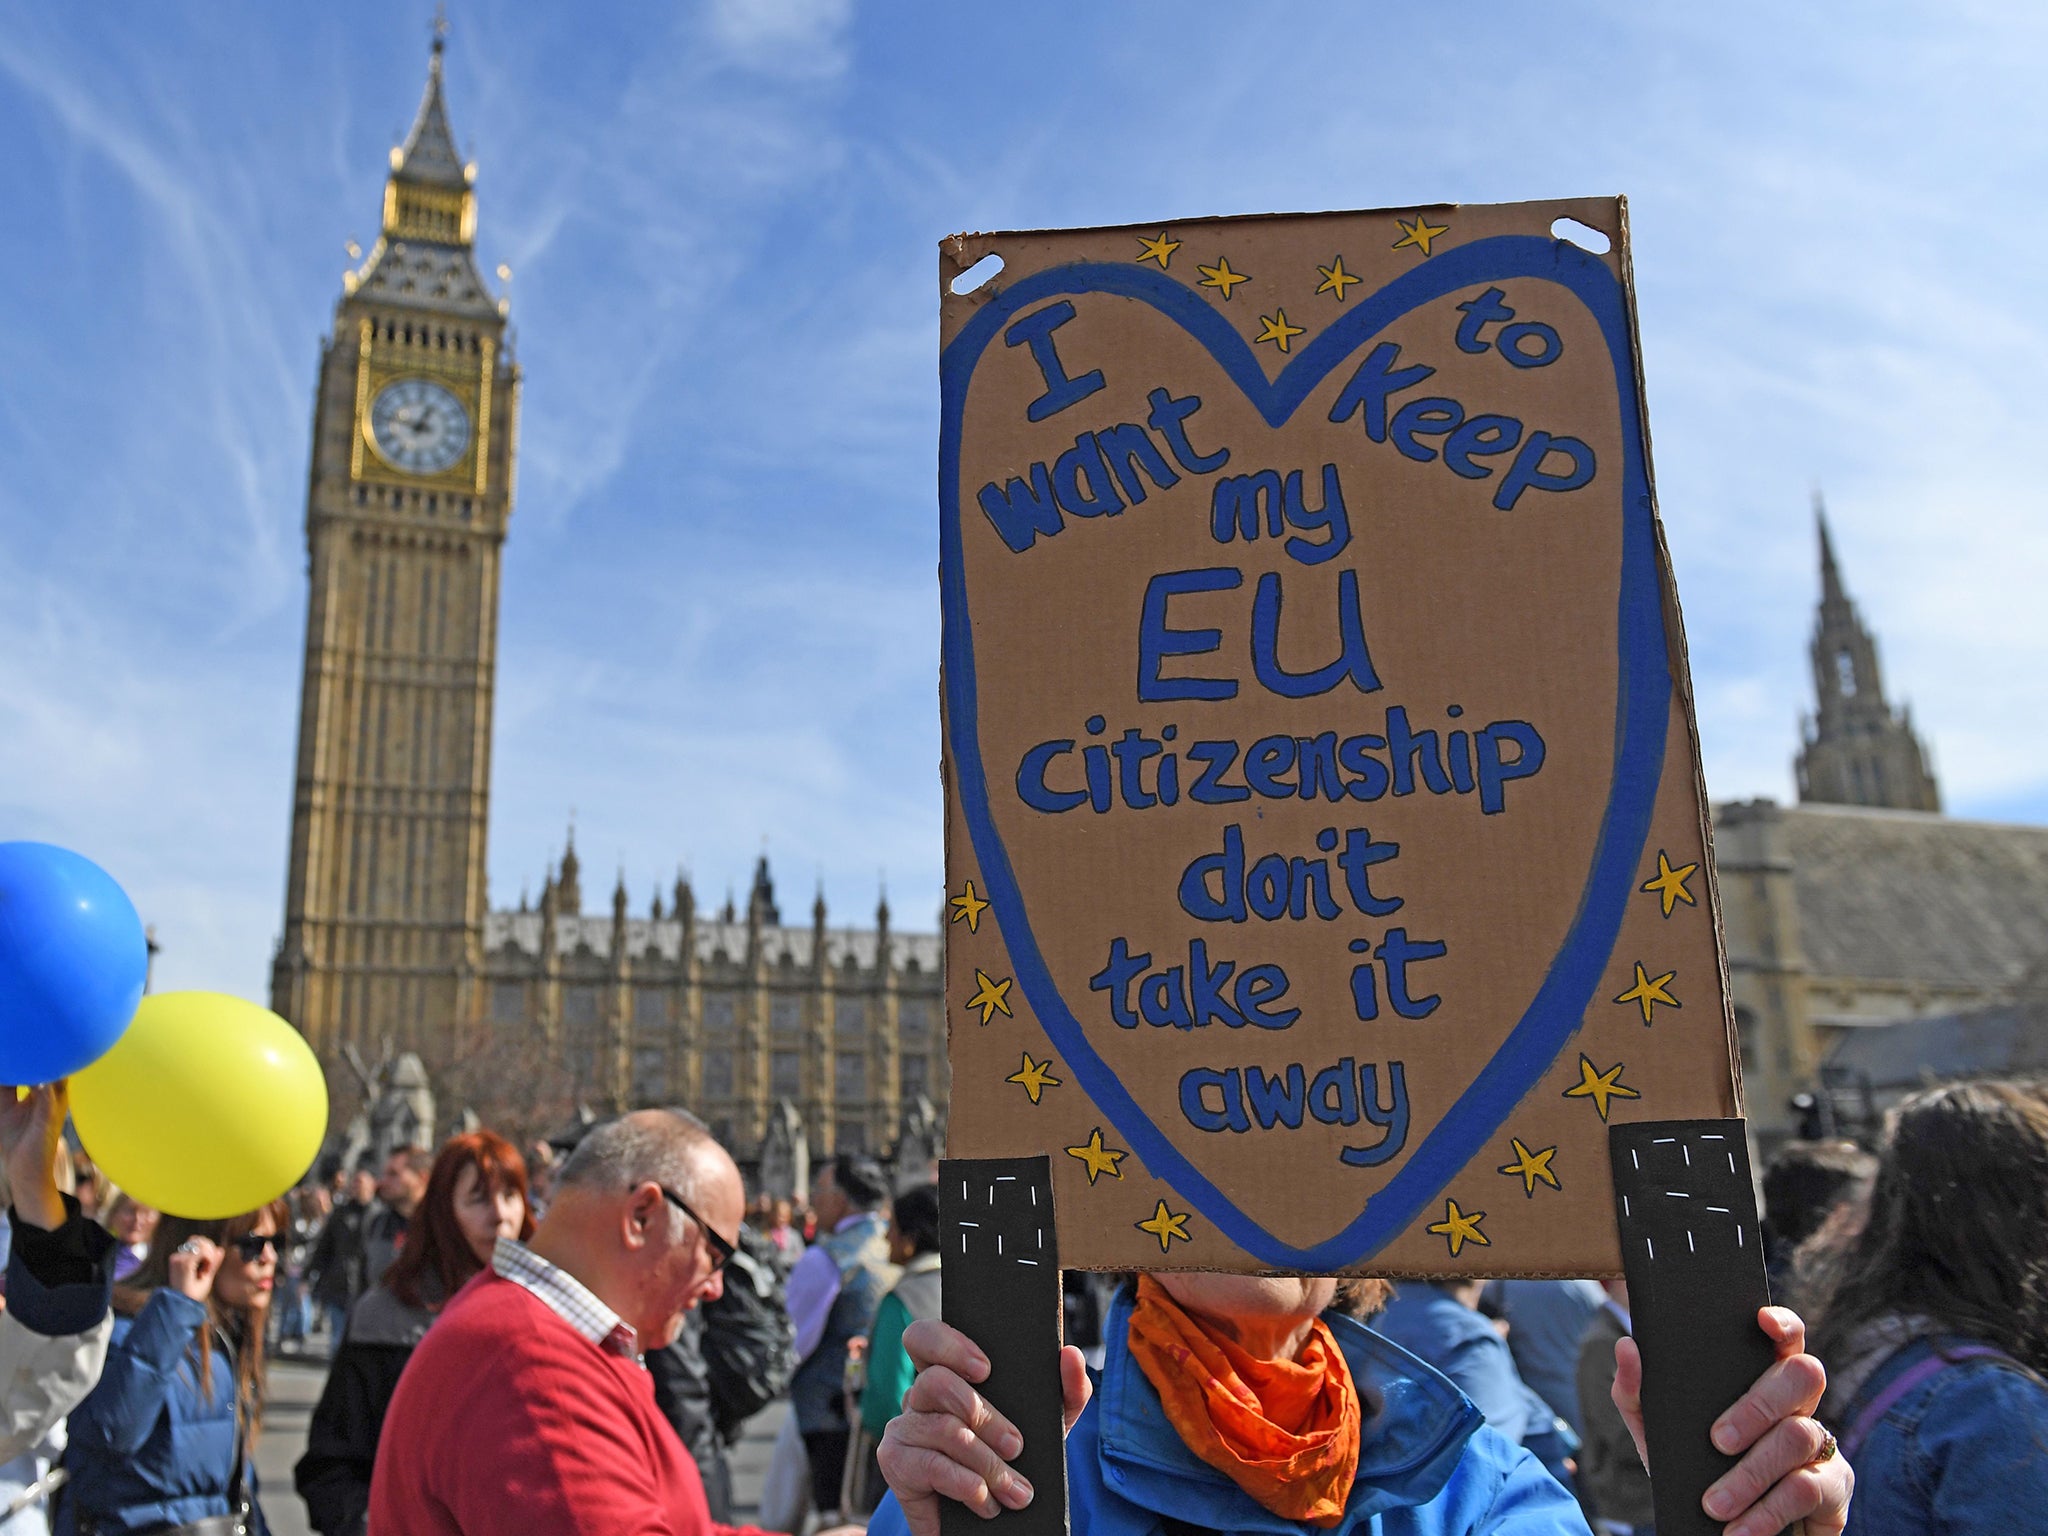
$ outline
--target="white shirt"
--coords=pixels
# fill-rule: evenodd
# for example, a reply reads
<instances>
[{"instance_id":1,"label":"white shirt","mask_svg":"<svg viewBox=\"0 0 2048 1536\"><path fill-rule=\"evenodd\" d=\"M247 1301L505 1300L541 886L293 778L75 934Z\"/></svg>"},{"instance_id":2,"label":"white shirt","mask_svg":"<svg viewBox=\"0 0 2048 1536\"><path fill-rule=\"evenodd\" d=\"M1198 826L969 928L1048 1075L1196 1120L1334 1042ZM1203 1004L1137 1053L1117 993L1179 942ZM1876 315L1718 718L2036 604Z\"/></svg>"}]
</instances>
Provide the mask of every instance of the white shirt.
<instances>
[{"instance_id":1,"label":"white shirt","mask_svg":"<svg viewBox=\"0 0 2048 1536\"><path fill-rule=\"evenodd\" d=\"M493 1250L492 1267L496 1274L527 1289L585 1338L607 1352L637 1360L640 1351L636 1332L571 1273L541 1257L515 1239L500 1236Z\"/></svg>"}]
</instances>

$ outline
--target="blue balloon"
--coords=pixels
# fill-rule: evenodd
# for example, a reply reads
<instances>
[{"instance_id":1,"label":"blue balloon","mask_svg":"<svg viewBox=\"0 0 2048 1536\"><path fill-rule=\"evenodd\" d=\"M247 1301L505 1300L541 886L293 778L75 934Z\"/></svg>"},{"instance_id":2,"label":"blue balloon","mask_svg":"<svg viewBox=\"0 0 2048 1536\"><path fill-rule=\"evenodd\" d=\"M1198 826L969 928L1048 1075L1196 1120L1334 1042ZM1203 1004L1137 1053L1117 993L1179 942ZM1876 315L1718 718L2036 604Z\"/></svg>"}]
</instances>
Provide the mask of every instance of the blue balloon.
<instances>
[{"instance_id":1,"label":"blue balloon","mask_svg":"<svg viewBox=\"0 0 2048 1536\"><path fill-rule=\"evenodd\" d=\"M94 863L68 850L33 842L0 842L0 1084L37 1085L68 1076L106 1054L125 1030L142 999L148 964L147 943L137 911L119 885Z\"/></svg>"}]
</instances>

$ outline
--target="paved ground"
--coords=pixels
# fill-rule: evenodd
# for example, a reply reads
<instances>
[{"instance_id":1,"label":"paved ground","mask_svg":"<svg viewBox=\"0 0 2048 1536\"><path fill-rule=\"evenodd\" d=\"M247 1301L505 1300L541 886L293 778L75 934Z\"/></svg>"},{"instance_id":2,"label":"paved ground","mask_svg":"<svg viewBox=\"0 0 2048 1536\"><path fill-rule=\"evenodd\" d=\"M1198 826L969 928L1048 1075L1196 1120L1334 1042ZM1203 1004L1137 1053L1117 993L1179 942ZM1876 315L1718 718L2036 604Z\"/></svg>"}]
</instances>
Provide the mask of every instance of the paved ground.
<instances>
[{"instance_id":1,"label":"paved ground","mask_svg":"<svg viewBox=\"0 0 2048 1536\"><path fill-rule=\"evenodd\" d=\"M304 1506L292 1486L292 1468L303 1451L308 1422L326 1377L321 1363L273 1358L269 1371L269 1395L263 1435L258 1445L256 1459L264 1512L273 1536L311 1536ZM737 1521L745 1523L752 1520L774 1438L788 1409L780 1400L752 1419L733 1453Z\"/></svg>"},{"instance_id":2,"label":"paved ground","mask_svg":"<svg viewBox=\"0 0 2048 1536\"><path fill-rule=\"evenodd\" d=\"M293 1488L292 1469L304 1449L307 1424L325 1380L324 1364L273 1358L268 1370L268 1393L262 1438L258 1441L255 1458L264 1513L273 1536L311 1536L304 1505Z\"/></svg>"}]
</instances>

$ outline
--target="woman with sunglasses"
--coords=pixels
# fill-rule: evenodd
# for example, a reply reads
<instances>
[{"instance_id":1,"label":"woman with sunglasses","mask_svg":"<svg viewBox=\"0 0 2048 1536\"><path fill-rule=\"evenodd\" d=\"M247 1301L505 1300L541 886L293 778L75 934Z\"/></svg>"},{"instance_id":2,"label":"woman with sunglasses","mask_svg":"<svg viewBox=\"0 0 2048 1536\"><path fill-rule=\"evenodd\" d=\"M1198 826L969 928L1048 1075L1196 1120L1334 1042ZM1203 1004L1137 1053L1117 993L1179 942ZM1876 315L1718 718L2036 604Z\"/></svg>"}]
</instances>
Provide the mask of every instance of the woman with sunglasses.
<instances>
[{"instance_id":1,"label":"woman with sunglasses","mask_svg":"<svg viewBox=\"0 0 2048 1536\"><path fill-rule=\"evenodd\" d=\"M67 1463L71 1476L55 1524L58 1536L103 1536L131 1532L189 1533L193 1536L268 1535L257 1497L253 1447L261 1422L264 1383L263 1342L277 1264L277 1235L287 1229L288 1209L281 1199L240 1217L206 1222L162 1215L143 1266L114 1293L115 1327L100 1383L70 1417Z\"/></svg>"},{"instance_id":2,"label":"woman with sunglasses","mask_svg":"<svg viewBox=\"0 0 2048 1536\"><path fill-rule=\"evenodd\" d=\"M441 1148L399 1254L381 1281L354 1305L309 1427L307 1448L294 1473L313 1528L324 1536L355 1536L364 1529L375 1457L385 1415L402 1370L446 1301L488 1265L499 1237L527 1238L533 1231L525 1163L511 1143L487 1130L454 1137Z\"/></svg>"}]
</instances>

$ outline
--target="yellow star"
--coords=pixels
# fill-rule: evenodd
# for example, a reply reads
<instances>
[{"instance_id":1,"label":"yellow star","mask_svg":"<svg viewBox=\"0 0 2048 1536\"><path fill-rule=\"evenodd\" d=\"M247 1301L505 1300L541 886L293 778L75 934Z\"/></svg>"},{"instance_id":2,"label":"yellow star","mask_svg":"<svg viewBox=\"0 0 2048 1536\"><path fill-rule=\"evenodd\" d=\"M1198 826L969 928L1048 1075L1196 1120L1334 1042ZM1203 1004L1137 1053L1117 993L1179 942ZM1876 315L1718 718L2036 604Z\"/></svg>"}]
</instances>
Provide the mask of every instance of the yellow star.
<instances>
[{"instance_id":1,"label":"yellow star","mask_svg":"<svg viewBox=\"0 0 2048 1536\"><path fill-rule=\"evenodd\" d=\"M1191 1236L1186 1229L1189 1213L1171 1213L1165 1201L1159 1200L1152 1218L1135 1224L1136 1228L1154 1235L1159 1241L1162 1253L1169 1251L1171 1239L1176 1238L1192 1242Z\"/></svg>"},{"instance_id":2,"label":"yellow star","mask_svg":"<svg viewBox=\"0 0 2048 1536\"><path fill-rule=\"evenodd\" d=\"M1391 248L1396 249L1413 245L1426 257L1430 254L1431 241L1448 230L1448 226L1437 226L1429 224L1424 216L1418 214L1412 222L1396 218L1397 225L1403 232L1403 237L1395 242Z\"/></svg>"},{"instance_id":3,"label":"yellow star","mask_svg":"<svg viewBox=\"0 0 2048 1536\"><path fill-rule=\"evenodd\" d=\"M1479 1223L1483 1221L1486 1213L1479 1211L1468 1213L1462 1211L1455 1200L1447 1199L1445 1220L1426 1227L1429 1233L1446 1237L1449 1246L1450 1256L1456 1259L1467 1240L1482 1246L1490 1246L1490 1240L1480 1231Z\"/></svg>"},{"instance_id":4,"label":"yellow star","mask_svg":"<svg viewBox=\"0 0 2048 1536\"><path fill-rule=\"evenodd\" d=\"M1156 260L1162 271L1167 268L1172 255L1183 242L1170 239L1167 231L1161 231L1156 237L1138 237L1143 251L1136 260L1141 263L1148 260Z\"/></svg>"},{"instance_id":5,"label":"yellow star","mask_svg":"<svg viewBox=\"0 0 2048 1536\"><path fill-rule=\"evenodd\" d=\"M1604 1072L1597 1071L1590 1060L1582 1054L1578 1060L1582 1079L1578 1084L1564 1091L1562 1097L1592 1098L1603 1122L1608 1119L1610 1098L1617 1097L1634 1099L1641 1096L1639 1092L1622 1084L1619 1080L1624 1065L1620 1063Z\"/></svg>"},{"instance_id":6,"label":"yellow star","mask_svg":"<svg viewBox=\"0 0 2048 1536\"><path fill-rule=\"evenodd\" d=\"M1327 292L1333 293L1340 303L1344 301L1346 287L1363 280L1346 272L1340 253L1330 267L1317 266L1317 270L1323 280L1315 291L1319 294Z\"/></svg>"},{"instance_id":7,"label":"yellow star","mask_svg":"<svg viewBox=\"0 0 2048 1536\"><path fill-rule=\"evenodd\" d=\"M1215 266L1202 266L1198 264L1197 270L1202 275L1198 285L1219 289L1225 300L1229 299L1236 284L1248 280L1247 275L1232 271L1225 257L1220 257Z\"/></svg>"},{"instance_id":8,"label":"yellow star","mask_svg":"<svg viewBox=\"0 0 2048 1536\"><path fill-rule=\"evenodd\" d=\"M1025 1088L1032 1104L1039 1104L1043 1090L1050 1086L1059 1086L1062 1080L1050 1075L1048 1070L1051 1064L1050 1058L1043 1062L1034 1062L1027 1051L1023 1055L1023 1065L1019 1071L1006 1078L1006 1082L1018 1084Z\"/></svg>"},{"instance_id":9,"label":"yellow star","mask_svg":"<svg viewBox=\"0 0 2048 1536\"><path fill-rule=\"evenodd\" d=\"M1635 984L1613 1000L1616 1004L1634 1002L1640 1005L1644 1026L1652 1025L1654 1005L1661 1003L1676 1009L1681 1006L1676 998L1669 993L1666 986L1675 979L1675 970L1652 979L1640 961L1634 965Z\"/></svg>"},{"instance_id":10,"label":"yellow star","mask_svg":"<svg viewBox=\"0 0 2048 1536\"><path fill-rule=\"evenodd\" d=\"M979 917L989 908L990 904L978 896L973 881L967 880L961 895L950 898L952 910L951 922L966 921L972 934L978 932Z\"/></svg>"},{"instance_id":11,"label":"yellow star","mask_svg":"<svg viewBox=\"0 0 2048 1536\"><path fill-rule=\"evenodd\" d=\"M1105 1173L1120 1180L1123 1176L1118 1165L1123 1157L1129 1155L1126 1151L1109 1149L1104 1145L1102 1130L1098 1127L1092 1131L1088 1142L1082 1145L1065 1147L1067 1154L1080 1160L1085 1164L1088 1180L1092 1187L1100 1176Z\"/></svg>"},{"instance_id":12,"label":"yellow star","mask_svg":"<svg viewBox=\"0 0 2048 1536\"><path fill-rule=\"evenodd\" d=\"M1281 353L1289 352L1291 337L1306 333L1304 328L1289 324L1282 308L1272 317L1260 317L1261 330L1255 342L1273 341Z\"/></svg>"},{"instance_id":13,"label":"yellow star","mask_svg":"<svg viewBox=\"0 0 2048 1536\"><path fill-rule=\"evenodd\" d=\"M1539 1152L1533 1152L1517 1138L1511 1138L1511 1144L1517 1160L1498 1169L1501 1174L1521 1177L1525 1185L1525 1197L1532 1197L1536 1183L1540 1180L1554 1189L1561 1189L1561 1184L1549 1165L1557 1149L1554 1145Z\"/></svg>"},{"instance_id":14,"label":"yellow star","mask_svg":"<svg viewBox=\"0 0 2048 1536\"><path fill-rule=\"evenodd\" d=\"M979 990L964 1006L969 1010L981 1008L980 1024L987 1026L994 1012L999 1011L1006 1016L1013 1016L1011 1008L1007 1001L1007 994L1013 984L1013 977L997 982L977 967L975 974Z\"/></svg>"},{"instance_id":15,"label":"yellow star","mask_svg":"<svg viewBox=\"0 0 2048 1536\"><path fill-rule=\"evenodd\" d=\"M1699 868L1696 863L1673 868L1664 851L1660 849L1658 855L1658 876L1640 887L1642 892L1658 894L1661 899L1663 916L1667 918L1672 914L1676 902L1682 901L1689 905L1696 905L1696 900L1686 887L1685 881Z\"/></svg>"}]
</instances>

